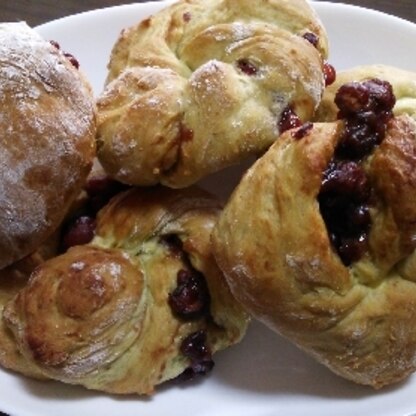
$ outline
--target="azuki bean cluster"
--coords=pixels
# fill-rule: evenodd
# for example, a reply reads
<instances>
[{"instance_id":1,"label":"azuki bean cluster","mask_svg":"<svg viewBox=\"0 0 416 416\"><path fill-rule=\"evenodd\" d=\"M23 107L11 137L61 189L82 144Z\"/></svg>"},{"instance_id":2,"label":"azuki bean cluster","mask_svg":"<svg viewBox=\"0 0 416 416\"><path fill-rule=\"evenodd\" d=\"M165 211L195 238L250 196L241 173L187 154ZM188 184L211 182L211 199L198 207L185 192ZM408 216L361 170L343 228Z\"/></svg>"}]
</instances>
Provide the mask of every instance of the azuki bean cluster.
<instances>
[{"instance_id":1,"label":"azuki bean cluster","mask_svg":"<svg viewBox=\"0 0 416 416\"><path fill-rule=\"evenodd\" d=\"M322 216L324 220L333 246L346 266L358 261L368 249L368 238L371 222L369 208L371 204L372 190L362 162L370 155L375 146L379 145L384 138L389 120L393 117L392 109L395 103L395 97L389 82L373 79L362 82L353 82L343 85L338 91L335 97L335 102L339 109L338 118L344 119L344 128L333 158L323 175L322 184L318 198Z\"/></svg>"},{"instance_id":2,"label":"azuki bean cluster","mask_svg":"<svg viewBox=\"0 0 416 416\"><path fill-rule=\"evenodd\" d=\"M183 249L182 243L179 237L175 235L167 235L162 238L162 243L166 244L173 255L181 259L185 267L177 272L177 285L173 291L169 294L168 302L173 313L182 320L189 321L204 319L210 319L210 298L209 291L204 276L198 271L193 268ZM204 375L210 371L214 365L211 351L207 343L207 336L205 330L200 330L190 334L183 339L180 348L181 353L191 361L189 366L180 377L182 379L191 379L198 375Z\"/></svg>"},{"instance_id":3,"label":"azuki bean cluster","mask_svg":"<svg viewBox=\"0 0 416 416\"><path fill-rule=\"evenodd\" d=\"M73 246L87 244L92 240L95 234L96 222L96 216L99 210L106 205L113 196L127 188L126 186L105 176L90 178L86 184L84 190L87 196L85 201L80 208L69 217L64 224L61 239L61 251L64 252L69 248Z\"/></svg>"}]
</instances>

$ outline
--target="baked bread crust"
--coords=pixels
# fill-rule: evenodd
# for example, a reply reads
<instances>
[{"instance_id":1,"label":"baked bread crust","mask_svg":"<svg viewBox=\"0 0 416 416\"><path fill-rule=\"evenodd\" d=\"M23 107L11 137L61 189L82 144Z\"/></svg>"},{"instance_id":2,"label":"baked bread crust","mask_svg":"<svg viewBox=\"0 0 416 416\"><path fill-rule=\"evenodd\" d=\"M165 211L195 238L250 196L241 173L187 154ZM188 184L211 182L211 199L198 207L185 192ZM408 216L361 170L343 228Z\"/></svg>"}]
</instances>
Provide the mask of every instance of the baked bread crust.
<instances>
[{"instance_id":1,"label":"baked bread crust","mask_svg":"<svg viewBox=\"0 0 416 416\"><path fill-rule=\"evenodd\" d=\"M79 192L90 169L95 151L95 138L96 126L94 101L90 87L79 71L71 63L58 48L44 40L24 23L5 23L0 25L0 127L1 133L0 148L0 269L34 251L58 227L70 205Z\"/></svg>"},{"instance_id":2,"label":"baked bread crust","mask_svg":"<svg viewBox=\"0 0 416 416\"><path fill-rule=\"evenodd\" d=\"M118 195L99 213L95 239L90 244L72 247L64 254L42 264L34 271L29 282L5 308L3 318L15 336L15 341L22 356L44 376L72 384L80 384L88 388L121 394L133 393L150 394L158 384L177 376L190 366L190 361L182 351L184 339L195 332L205 331L207 352L213 353L239 341L244 334L248 321L247 315L231 295L225 280L212 255L210 236L220 208L218 202L205 192L195 189L187 189L181 192L158 188L151 188L146 190L134 189ZM168 299L177 286L180 270L191 273L196 271L204 276L209 293L209 314L186 319L173 312Z\"/></svg>"},{"instance_id":3,"label":"baked bread crust","mask_svg":"<svg viewBox=\"0 0 416 416\"><path fill-rule=\"evenodd\" d=\"M26 285L33 270L38 266L48 259L57 255L59 246L59 232L55 232L52 236L47 239L35 252L5 268L0 271L0 316L2 315L4 306L13 299L16 294ZM0 365L4 367L34 378L44 379L45 377L37 368L26 360L21 354L18 349L12 333L2 318L0 320Z\"/></svg>"},{"instance_id":4,"label":"baked bread crust","mask_svg":"<svg viewBox=\"0 0 416 416\"><path fill-rule=\"evenodd\" d=\"M343 121L328 123L316 123L300 138L290 131L282 135L263 157L247 172L222 213L213 234L214 252L233 293L252 315L285 336L335 372L358 383L379 387L401 380L416 369L416 332L414 323L416 312L415 258L416 180L414 167L416 160L416 122L406 114L393 118L388 124L385 138L365 163L365 170L374 191L371 212L372 224L369 234L369 250L360 260L346 266L333 248L317 200L324 171L333 157L343 129Z\"/></svg>"},{"instance_id":5,"label":"baked bread crust","mask_svg":"<svg viewBox=\"0 0 416 416\"><path fill-rule=\"evenodd\" d=\"M334 102L335 95L341 86L349 82L359 82L376 78L386 80L392 85L394 94L396 98L396 103L393 110L396 115L403 114L407 114L416 120L416 72L414 72L391 66L380 64L375 64L371 65L363 65L337 72L337 76L335 82L326 88L320 104L314 117L315 121L322 122L329 121L333 121L337 119L338 109Z\"/></svg>"},{"instance_id":6,"label":"baked bread crust","mask_svg":"<svg viewBox=\"0 0 416 416\"><path fill-rule=\"evenodd\" d=\"M135 26L123 30L112 51L109 67L108 84L98 101L99 120L98 135L98 157L108 173L119 181L134 185L151 185L159 183L176 188L185 187L212 173L263 152L274 142L280 133L279 121L288 107L302 120L310 119L320 100L324 88L323 61L327 54L326 34L317 16L305 0L290 1L268 0L260 4L247 0L193 0L178 2ZM315 46L302 36L313 33L318 42Z\"/></svg>"}]
</instances>

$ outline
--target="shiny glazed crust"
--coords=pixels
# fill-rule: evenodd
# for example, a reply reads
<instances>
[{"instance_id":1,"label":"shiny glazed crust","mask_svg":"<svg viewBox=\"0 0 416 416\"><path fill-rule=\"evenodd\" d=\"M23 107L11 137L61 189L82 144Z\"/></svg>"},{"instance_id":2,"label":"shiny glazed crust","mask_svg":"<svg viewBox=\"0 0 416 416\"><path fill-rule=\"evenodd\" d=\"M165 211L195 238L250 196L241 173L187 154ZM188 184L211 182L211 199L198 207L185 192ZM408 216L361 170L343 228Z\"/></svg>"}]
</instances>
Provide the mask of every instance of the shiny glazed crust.
<instances>
[{"instance_id":1,"label":"shiny glazed crust","mask_svg":"<svg viewBox=\"0 0 416 416\"><path fill-rule=\"evenodd\" d=\"M372 225L369 237L370 249L361 260L346 268L332 247L317 201L323 173L332 157L342 129L342 122L316 123L304 138L296 139L290 131L284 134L246 174L225 208L213 233L214 252L234 295L255 316L274 330L281 333L335 372L348 379L378 388L404 378L416 369L416 286L415 282L416 190L416 122L406 114L394 118L389 123L385 139L368 160L365 167L374 191L374 199L371 210Z\"/></svg>"},{"instance_id":2,"label":"shiny glazed crust","mask_svg":"<svg viewBox=\"0 0 416 416\"><path fill-rule=\"evenodd\" d=\"M95 135L96 129L95 106L90 87L81 74L60 51L23 23L0 23L0 128L1 132L0 151L0 269L34 251L58 227L70 205L79 192L90 169L95 151Z\"/></svg>"},{"instance_id":3,"label":"shiny glazed crust","mask_svg":"<svg viewBox=\"0 0 416 416\"><path fill-rule=\"evenodd\" d=\"M396 98L396 103L393 110L396 115L403 114L407 114L416 120L416 72L407 71L396 67L379 64L363 65L337 72L336 81L326 88L320 104L315 115L315 121L323 122L326 121L334 121L337 117L338 109L334 102L336 93L341 86L348 82L363 81L375 78L386 80L392 85L394 94Z\"/></svg>"},{"instance_id":4,"label":"shiny glazed crust","mask_svg":"<svg viewBox=\"0 0 416 416\"><path fill-rule=\"evenodd\" d=\"M161 183L174 188L186 187L203 177L265 150L274 142L279 134L278 124L283 110L290 106L303 121L309 119L320 101L323 90L323 60L327 54L326 34L318 18L305 0L267 0L259 4L250 0L192 0L178 2L135 26L123 30L112 51L109 67L108 84L98 101L99 120L98 137L98 157L109 174L123 182L135 185L150 185ZM312 32L320 39L317 48L301 36Z\"/></svg>"},{"instance_id":5,"label":"shiny glazed crust","mask_svg":"<svg viewBox=\"0 0 416 416\"><path fill-rule=\"evenodd\" d=\"M220 208L217 201L204 192L196 189L188 189L181 193L159 188L144 190L134 189L118 195L99 214L96 235L90 245L72 247L67 252L44 263L35 270L29 282L5 308L3 319L11 330L21 355L44 376L65 382L112 393L125 394L130 393L151 394L156 385L179 375L190 365L189 361L179 350L184 337L199 330L206 330L208 347L213 353L237 342L243 337L248 321L247 316L231 295L221 272L216 264L211 251L210 236ZM204 275L210 295L210 316L186 321L173 314L168 302L169 294L176 288L178 270L190 268L189 264ZM181 241L180 249L167 243L172 235Z\"/></svg>"}]
</instances>

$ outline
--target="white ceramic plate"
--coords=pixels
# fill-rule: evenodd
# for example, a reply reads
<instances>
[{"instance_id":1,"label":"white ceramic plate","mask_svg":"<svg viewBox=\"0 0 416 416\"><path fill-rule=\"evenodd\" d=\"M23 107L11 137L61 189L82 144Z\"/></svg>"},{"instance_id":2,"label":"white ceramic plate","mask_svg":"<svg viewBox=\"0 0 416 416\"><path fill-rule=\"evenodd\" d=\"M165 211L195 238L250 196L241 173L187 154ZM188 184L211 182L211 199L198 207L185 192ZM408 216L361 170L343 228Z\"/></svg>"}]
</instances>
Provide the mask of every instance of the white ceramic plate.
<instances>
[{"instance_id":1,"label":"white ceramic plate","mask_svg":"<svg viewBox=\"0 0 416 416\"><path fill-rule=\"evenodd\" d=\"M346 381L334 375L298 350L285 340L273 334L261 325L254 323L240 345L216 355L216 366L211 376L189 385L164 387L152 398L140 398L136 396L118 397L106 395L54 382L40 382L31 380L0 370L0 409L14 416L88 416L98 414L102 416L243 416L349 416L353 415L416 416L416 376L410 377L406 382L378 392ZM414 52L414 41L416 37L416 25L384 14L346 5L318 2L314 4L328 31L331 44L331 61L338 69L366 63L384 63L416 71L416 56ZM57 40L63 48L76 56L97 93L101 90L106 73L106 66L110 50L119 32L123 27L133 24L162 7L164 3L145 3L94 11L61 19L41 26L37 29L45 38Z\"/></svg>"}]
</instances>

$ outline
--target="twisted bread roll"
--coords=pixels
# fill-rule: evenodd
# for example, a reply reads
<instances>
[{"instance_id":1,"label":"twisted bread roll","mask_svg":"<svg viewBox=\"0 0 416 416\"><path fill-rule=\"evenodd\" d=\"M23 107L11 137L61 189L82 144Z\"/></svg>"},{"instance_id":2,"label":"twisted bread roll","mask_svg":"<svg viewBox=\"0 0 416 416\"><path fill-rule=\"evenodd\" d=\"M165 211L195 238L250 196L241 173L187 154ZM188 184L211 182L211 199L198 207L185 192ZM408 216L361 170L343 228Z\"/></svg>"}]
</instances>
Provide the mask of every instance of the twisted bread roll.
<instances>
[{"instance_id":1,"label":"twisted bread roll","mask_svg":"<svg viewBox=\"0 0 416 416\"><path fill-rule=\"evenodd\" d=\"M268 0L259 4L246 0L194 0L180 1L138 24L123 31L113 49L109 65L108 84L98 101L99 120L98 135L98 157L108 173L122 182L137 185L150 185L161 183L174 188L186 187L203 177L265 150L274 142L286 123L286 119L306 120L311 117L321 98L324 86L323 61L327 54L326 34L318 18L307 2L303 0L290 1Z\"/></svg>"},{"instance_id":2,"label":"twisted bread roll","mask_svg":"<svg viewBox=\"0 0 416 416\"><path fill-rule=\"evenodd\" d=\"M34 269L48 259L57 255L59 244L59 232L55 232L52 236L47 239L35 252L21 260L1 270L0 271L0 314L1 316L5 305L26 285L30 275ZM12 333L3 320L1 318L0 323L0 365L8 369L12 369L28 376L43 379L45 378L39 370L22 356L18 349Z\"/></svg>"},{"instance_id":3,"label":"twisted bread roll","mask_svg":"<svg viewBox=\"0 0 416 416\"><path fill-rule=\"evenodd\" d=\"M155 386L182 373L205 373L212 368L211 354L240 340L246 329L247 317L232 297L211 253L210 234L219 211L218 202L204 192L189 188L182 193L158 188L144 190L130 190L115 197L99 214L95 238L90 244L73 247L64 254L45 262L34 271L28 284L6 307L3 316L13 333L20 352L43 376L112 393L152 393Z\"/></svg>"},{"instance_id":4,"label":"twisted bread roll","mask_svg":"<svg viewBox=\"0 0 416 416\"><path fill-rule=\"evenodd\" d=\"M70 205L79 192L90 169L95 151L95 106L90 87L77 68L75 60L67 56L55 46L44 40L24 23L2 23L0 27L0 128L2 132L0 146L0 269L34 251L58 227Z\"/></svg>"},{"instance_id":5,"label":"twisted bread roll","mask_svg":"<svg viewBox=\"0 0 416 416\"><path fill-rule=\"evenodd\" d=\"M285 133L246 174L223 211L213 234L214 252L234 295L252 314L274 330L281 333L339 375L359 383L380 387L403 379L416 369L416 250L416 179L414 166L416 161L416 121L405 114L387 120L384 139L369 149L365 156L347 157L343 147L353 129L345 119L335 122L310 124ZM367 115L372 121L380 118Z\"/></svg>"},{"instance_id":6,"label":"twisted bread roll","mask_svg":"<svg viewBox=\"0 0 416 416\"><path fill-rule=\"evenodd\" d=\"M364 65L338 72L335 82L326 88L320 104L315 115L314 119L321 122L326 121L334 121L337 117L338 109L334 101L335 96L340 86L348 82L361 81L367 80L373 78L379 78L389 81L393 88L394 93L396 97L396 103L394 109L394 114L407 114L416 120L416 72L407 71L396 67L378 64L372 65Z\"/></svg>"}]
</instances>

